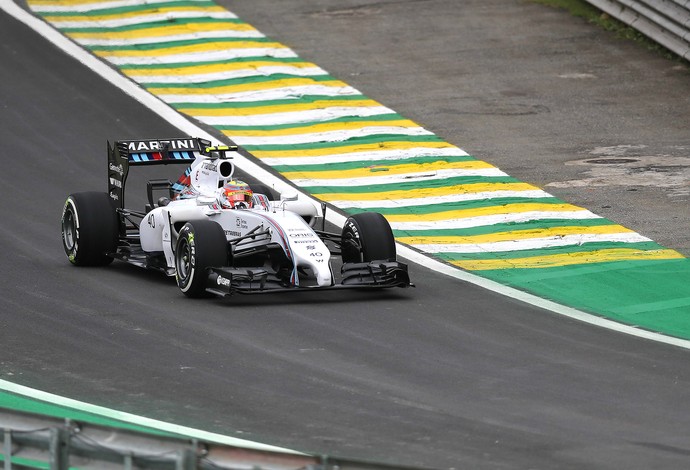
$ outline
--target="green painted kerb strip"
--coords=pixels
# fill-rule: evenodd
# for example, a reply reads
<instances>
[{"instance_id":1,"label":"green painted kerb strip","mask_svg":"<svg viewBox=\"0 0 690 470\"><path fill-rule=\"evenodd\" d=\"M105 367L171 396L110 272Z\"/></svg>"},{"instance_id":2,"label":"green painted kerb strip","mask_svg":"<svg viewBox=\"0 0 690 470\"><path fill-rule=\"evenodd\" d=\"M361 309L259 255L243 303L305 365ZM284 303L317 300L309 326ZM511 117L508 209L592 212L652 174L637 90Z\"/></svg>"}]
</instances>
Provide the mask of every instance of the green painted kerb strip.
<instances>
[{"instance_id":1,"label":"green painted kerb strip","mask_svg":"<svg viewBox=\"0 0 690 470\"><path fill-rule=\"evenodd\" d=\"M180 438L185 436L162 431L157 429L141 426L68 407L38 400L0 390L0 408L3 408L57 418L66 419L102 426L118 428L151 434L160 436Z\"/></svg>"},{"instance_id":2,"label":"green painted kerb strip","mask_svg":"<svg viewBox=\"0 0 690 470\"><path fill-rule=\"evenodd\" d=\"M292 50L266 36L212 1L171 0L150 5L143 1L26 0L29 6L63 33L180 112L217 129L305 191L349 213L378 210L390 221L397 240L453 266L560 303L626 323L690 340L690 262L679 253L589 211L560 201L541 189L519 181L472 156L342 82L314 64L301 60Z\"/></svg>"},{"instance_id":3,"label":"green painted kerb strip","mask_svg":"<svg viewBox=\"0 0 690 470\"><path fill-rule=\"evenodd\" d=\"M0 408L4 408L60 418L66 418L82 422L113 427L165 437L188 439L194 438L207 442L262 451L286 453L304 455L289 449L268 445L161 421L103 407L27 387L0 379Z\"/></svg>"},{"instance_id":4,"label":"green painted kerb strip","mask_svg":"<svg viewBox=\"0 0 690 470\"><path fill-rule=\"evenodd\" d=\"M45 469L50 469L50 463L19 457L12 457L10 460L13 466L16 466L20 468ZM0 462L5 462L5 455L0 453ZM75 470L75 467L69 467L69 470Z\"/></svg>"},{"instance_id":5,"label":"green painted kerb strip","mask_svg":"<svg viewBox=\"0 0 690 470\"><path fill-rule=\"evenodd\" d=\"M481 275L499 282L581 310L593 313L630 325L684 339L690 339L690 259L684 258L675 260L645 261L638 262L630 261L541 269L526 269L483 271Z\"/></svg>"}]
</instances>

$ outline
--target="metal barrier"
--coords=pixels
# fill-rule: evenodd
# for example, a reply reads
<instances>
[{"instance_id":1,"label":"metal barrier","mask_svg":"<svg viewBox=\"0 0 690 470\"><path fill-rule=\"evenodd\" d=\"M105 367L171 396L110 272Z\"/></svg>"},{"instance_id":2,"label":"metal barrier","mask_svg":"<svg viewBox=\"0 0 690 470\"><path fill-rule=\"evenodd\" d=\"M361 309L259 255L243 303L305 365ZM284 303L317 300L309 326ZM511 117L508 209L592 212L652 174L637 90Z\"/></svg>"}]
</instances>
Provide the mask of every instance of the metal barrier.
<instances>
[{"instance_id":1,"label":"metal barrier","mask_svg":"<svg viewBox=\"0 0 690 470\"><path fill-rule=\"evenodd\" d=\"M250 449L214 443L167 433L150 433L124 428L118 428L35 414L0 407L0 470L14 470L31 468L57 470L159 469L164 470L329 470L423 470L418 467L382 464L327 456L317 456L295 453Z\"/></svg>"},{"instance_id":2,"label":"metal barrier","mask_svg":"<svg viewBox=\"0 0 690 470\"><path fill-rule=\"evenodd\" d=\"M690 0L585 0L589 3L617 19L629 25L686 60L690 60Z\"/></svg>"}]
</instances>

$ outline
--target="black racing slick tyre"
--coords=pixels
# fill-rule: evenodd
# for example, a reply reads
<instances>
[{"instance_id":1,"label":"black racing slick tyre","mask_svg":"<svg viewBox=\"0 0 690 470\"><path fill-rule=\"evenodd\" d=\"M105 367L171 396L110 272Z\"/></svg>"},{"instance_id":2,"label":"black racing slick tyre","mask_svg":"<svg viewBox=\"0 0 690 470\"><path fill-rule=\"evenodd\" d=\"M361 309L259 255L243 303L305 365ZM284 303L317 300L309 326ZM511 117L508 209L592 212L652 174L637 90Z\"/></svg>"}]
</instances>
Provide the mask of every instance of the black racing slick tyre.
<instances>
[{"instance_id":1,"label":"black racing slick tyre","mask_svg":"<svg viewBox=\"0 0 690 470\"><path fill-rule=\"evenodd\" d=\"M175 256L176 279L178 286L183 293L190 297L202 297L206 295L206 286L209 273L207 268L225 266L228 258L227 241L223 228L216 222L208 220L194 220L186 223L180 231L176 245Z\"/></svg>"},{"instance_id":2,"label":"black racing slick tyre","mask_svg":"<svg viewBox=\"0 0 690 470\"><path fill-rule=\"evenodd\" d=\"M112 262L113 258L107 254L116 251L119 231L119 224L115 206L107 193L101 192L82 192L71 194L67 199L63 208L61 223L63 247L68 258L71 263L78 266L103 266Z\"/></svg>"},{"instance_id":3,"label":"black racing slick tyre","mask_svg":"<svg viewBox=\"0 0 690 470\"><path fill-rule=\"evenodd\" d=\"M342 259L344 263L352 263L374 261L396 261L396 251L395 240L389 223L381 214L373 212L366 212L353 215L346 220L342 230L342 241L341 245Z\"/></svg>"}]
</instances>

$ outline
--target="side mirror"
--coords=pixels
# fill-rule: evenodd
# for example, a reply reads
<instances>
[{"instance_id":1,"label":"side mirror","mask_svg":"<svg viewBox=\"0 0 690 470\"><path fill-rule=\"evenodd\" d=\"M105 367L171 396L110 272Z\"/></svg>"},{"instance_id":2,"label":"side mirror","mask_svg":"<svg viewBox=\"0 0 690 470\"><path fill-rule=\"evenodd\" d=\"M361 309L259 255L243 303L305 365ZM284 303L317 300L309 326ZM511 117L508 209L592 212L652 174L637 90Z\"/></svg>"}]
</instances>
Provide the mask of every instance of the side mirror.
<instances>
[{"instance_id":1,"label":"side mirror","mask_svg":"<svg viewBox=\"0 0 690 470\"><path fill-rule=\"evenodd\" d=\"M196 201L197 205L201 206L208 205L212 205L218 201L215 197L201 196L197 196Z\"/></svg>"},{"instance_id":2,"label":"side mirror","mask_svg":"<svg viewBox=\"0 0 690 470\"><path fill-rule=\"evenodd\" d=\"M297 192L289 191L290 192L285 192L281 194L281 201L297 201L298 199L298 194Z\"/></svg>"}]
</instances>

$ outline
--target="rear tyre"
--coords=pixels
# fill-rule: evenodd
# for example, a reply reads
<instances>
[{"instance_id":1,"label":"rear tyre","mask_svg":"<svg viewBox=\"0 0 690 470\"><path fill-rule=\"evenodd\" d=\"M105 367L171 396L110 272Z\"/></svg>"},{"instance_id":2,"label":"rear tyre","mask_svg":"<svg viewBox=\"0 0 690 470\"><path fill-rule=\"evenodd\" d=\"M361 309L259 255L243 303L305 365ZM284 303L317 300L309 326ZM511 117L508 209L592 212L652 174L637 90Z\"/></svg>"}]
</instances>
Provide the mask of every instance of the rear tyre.
<instances>
[{"instance_id":1,"label":"rear tyre","mask_svg":"<svg viewBox=\"0 0 690 470\"><path fill-rule=\"evenodd\" d=\"M396 251L395 240L389 223L381 214L373 212L366 212L353 215L346 220L342 232L342 241L341 248L343 263L367 262L376 260L387 261L396 261Z\"/></svg>"},{"instance_id":2,"label":"rear tyre","mask_svg":"<svg viewBox=\"0 0 690 470\"><path fill-rule=\"evenodd\" d=\"M208 220L188 221L181 230L176 244L175 257L176 278L178 286L183 293L190 297L202 297L206 295L206 287L208 276L208 268L213 267L226 266L228 257L227 242L223 228L216 222Z\"/></svg>"},{"instance_id":3,"label":"rear tyre","mask_svg":"<svg viewBox=\"0 0 690 470\"><path fill-rule=\"evenodd\" d=\"M64 206L61 221L63 247L68 258L72 264L80 266L103 266L112 262L113 258L107 255L116 251L119 231L119 224L115 206L107 193L99 192L82 192L71 194L67 199Z\"/></svg>"}]
</instances>

